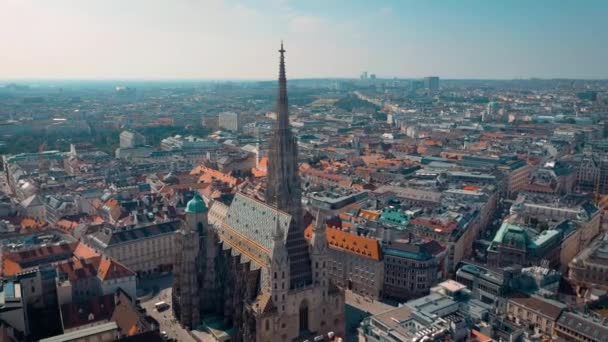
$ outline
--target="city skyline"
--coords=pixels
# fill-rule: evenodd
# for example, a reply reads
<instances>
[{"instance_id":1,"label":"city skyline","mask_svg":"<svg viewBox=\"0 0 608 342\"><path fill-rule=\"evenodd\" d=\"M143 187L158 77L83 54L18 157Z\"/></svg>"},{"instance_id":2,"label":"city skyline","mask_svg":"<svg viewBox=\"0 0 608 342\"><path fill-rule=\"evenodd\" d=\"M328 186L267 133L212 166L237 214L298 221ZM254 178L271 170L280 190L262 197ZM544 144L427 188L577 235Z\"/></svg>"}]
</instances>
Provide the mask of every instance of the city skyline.
<instances>
[{"instance_id":1,"label":"city skyline","mask_svg":"<svg viewBox=\"0 0 608 342\"><path fill-rule=\"evenodd\" d=\"M319 1L301 3L285 0L253 1L131 1L127 2L58 0L51 4L37 0L0 0L0 39L6 52L0 58L0 79L62 79L207 80L272 80L275 75L272 52L282 38L295 68L286 70L290 79L325 78L356 78L363 70L382 78L415 78L434 75L449 79L506 79L547 78L608 79L608 70L602 62L608 58L608 47L597 43L597 33L606 31L608 24L601 19L608 11L608 4L600 1L587 1L583 7L573 3L546 1L513 1L507 6L497 2L468 1L458 2L385 1L373 5L364 1L323 3Z\"/></svg>"}]
</instances>

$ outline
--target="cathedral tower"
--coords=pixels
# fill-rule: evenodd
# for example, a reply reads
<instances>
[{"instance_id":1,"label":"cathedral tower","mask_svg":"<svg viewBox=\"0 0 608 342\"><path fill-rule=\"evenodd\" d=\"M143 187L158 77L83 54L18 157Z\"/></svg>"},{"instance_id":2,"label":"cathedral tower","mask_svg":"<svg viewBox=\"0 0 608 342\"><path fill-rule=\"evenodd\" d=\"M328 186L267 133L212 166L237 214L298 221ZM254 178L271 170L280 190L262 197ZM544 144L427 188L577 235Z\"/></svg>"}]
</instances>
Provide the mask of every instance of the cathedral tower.
<instances>
[{"instance_id":1,"label":"cathedral tower","mask_svg":"<svg viewBox=\"0 0 608 342\"><path fill-rule=\"evenodd\" d=\"M290 214L293 222L286 235L286 246L288 251L290 266L290 287L294 288L308 285L312 283L311 269L307 243L304 237L304 229L302 221L303 215L302 209L300 179L298 173L298 156L297 139L293 135L289 125L289 119L287 93L287 87L283 44L281 42L279 76L279 84L277 106L277 118L270 144L266 196L266 202L270 205Z\"/></svg>"},{"instance_id":2,"label":"cathedral tower","mask_svg":"<svg viewBox=\"0 0 608 342\"><path fill-rule=\"evenodd\" d=\"M326 271L327 263L327 250L326 227L326 217L318 210L313 227L313 233L310 246L311 250L310 254L312 266L312 278L314 283L322 288L322 299L326 301L329 282L329 275Z\"/></svg>"},{"instance_id":3,"label":"cathedral tower","mask_svg":"<svg viewBox=\"0 0 608 342\"><path fill-rule=\"evenodd\" d=\"M173 311L175 315L181 323L191 329L195 328L200 324L199 267L205 259L199 256L200 241L201 234L204 234L207 223L207 208L198 193L187 203L186 212L186 220L181 229L177 232L176 243L176 255L174 265L174 280L172 292Z\"/></svg>"}]
</instances>

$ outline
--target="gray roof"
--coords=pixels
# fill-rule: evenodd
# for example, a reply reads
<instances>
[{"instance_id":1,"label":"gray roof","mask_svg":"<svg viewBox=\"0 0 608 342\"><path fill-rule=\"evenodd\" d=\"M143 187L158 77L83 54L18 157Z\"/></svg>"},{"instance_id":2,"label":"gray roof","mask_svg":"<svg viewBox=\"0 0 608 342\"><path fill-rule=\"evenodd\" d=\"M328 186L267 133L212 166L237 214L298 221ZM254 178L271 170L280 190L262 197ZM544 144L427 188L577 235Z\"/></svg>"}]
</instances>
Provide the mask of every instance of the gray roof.
<instances>
[{"instance_id":1,"label":"gray roof","mask_svg":"<svg viewBox=\"0 0 608 342\"><path fill-rule=\"evenodd\" d=\"M276 228L276 220L278 215L280 226L283 231L283 237L285 240L291 221L291 215L276 209L264 203L237 192L229 208L225 218L224 223L271 251L273 244L272 236Z\"/></svg>"},{"instance_id":2,"label":"gray roof","mask_svg":"<svg viewBox=\"0 0 608 342\"><path fill-rule=\"evenodd\" d=\"M559 326L572 330L594 341L608 341L608 326L604 325L601 320L595 321L594 322L593 317L586 317L578 313L572 312L563 312L557 322Z\"/></svg>"},{"instance_id":3,"label":"gray roof","mask_svg":"<svg viewBox=\"0 0 608 342\"><path fill-rule=\"evenodd\" d=\"M38 195L34 194L21 202L21 205L25 208L39 206L43 205L43 203L41 199L40 199Z\"/></svg>"},{"instance_id":4,"label":"gray roof","mask_svg":"<svg viewBox=\"0 0 608 342\"><path fill-rule=\"evenodd\" d=\"M101 229L100 231L90 235L92 242L98 245L102 248L106 248L111 245L130 242L137 240L156 236L164 234L169 234L173 233L181 227L181 221L177 219L175 220L160 223L156 223L138 228L122 230Z\"/></svg>"}]
</instances>

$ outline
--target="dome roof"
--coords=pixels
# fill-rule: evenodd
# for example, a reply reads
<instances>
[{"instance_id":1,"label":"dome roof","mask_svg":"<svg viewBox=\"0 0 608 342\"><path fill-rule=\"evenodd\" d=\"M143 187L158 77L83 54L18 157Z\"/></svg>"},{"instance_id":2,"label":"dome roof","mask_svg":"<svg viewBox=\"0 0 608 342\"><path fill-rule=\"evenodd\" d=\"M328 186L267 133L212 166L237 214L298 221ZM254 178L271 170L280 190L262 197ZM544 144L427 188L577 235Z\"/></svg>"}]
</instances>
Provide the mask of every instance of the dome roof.
<instances>
[{"instance_id":1,"label":"dome roof","mask_svg":"<svg viewBox=\"0 0 608 342\"><path fill-rule=\"evenodd\" d=\"M187 203L185 212L190 213L203 213L208 211L208 209L200 195L197 193L195 193L194 197Z\"/></svg>"}]
</instances>

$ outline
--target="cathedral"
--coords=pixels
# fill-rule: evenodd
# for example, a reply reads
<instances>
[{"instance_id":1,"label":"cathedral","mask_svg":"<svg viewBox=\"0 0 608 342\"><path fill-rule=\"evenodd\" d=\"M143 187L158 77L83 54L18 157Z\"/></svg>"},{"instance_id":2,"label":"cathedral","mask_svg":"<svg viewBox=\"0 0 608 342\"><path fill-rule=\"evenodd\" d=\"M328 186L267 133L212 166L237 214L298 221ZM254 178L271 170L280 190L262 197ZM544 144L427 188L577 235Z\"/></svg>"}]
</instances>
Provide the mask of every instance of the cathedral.
<instances>
[{"instance_id":1,"label":"cathedral","mask_svg":"<svg viewBox=\"0 0 608 342\"><path fill-rule=\"evenodd\" d=\"M223 330L230 332L230 341L302 341L332 332L337 336L345 336L344 293L331 283L326 269L327 247L324 216L317 212L310 241L305 240L298 161L297 141L289 126L288 104L283 44L281 43L277 108L277 119L270 145L265 203L238 192L229 206L216 202L207 206L198 194L187 204L185 224L178 232L172 297L174 314L181 324L191 329L220 324Z\"/></svg>"}]
</instances>

